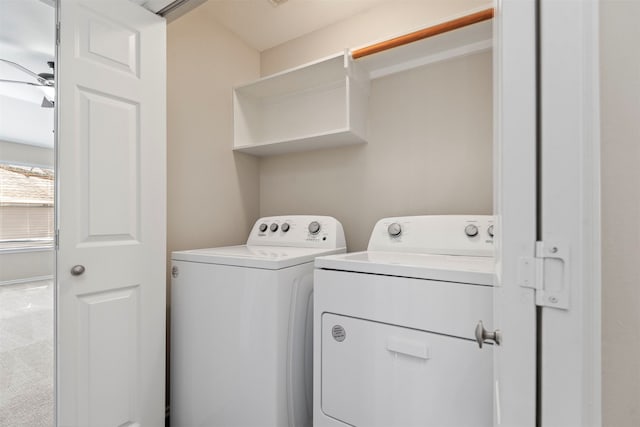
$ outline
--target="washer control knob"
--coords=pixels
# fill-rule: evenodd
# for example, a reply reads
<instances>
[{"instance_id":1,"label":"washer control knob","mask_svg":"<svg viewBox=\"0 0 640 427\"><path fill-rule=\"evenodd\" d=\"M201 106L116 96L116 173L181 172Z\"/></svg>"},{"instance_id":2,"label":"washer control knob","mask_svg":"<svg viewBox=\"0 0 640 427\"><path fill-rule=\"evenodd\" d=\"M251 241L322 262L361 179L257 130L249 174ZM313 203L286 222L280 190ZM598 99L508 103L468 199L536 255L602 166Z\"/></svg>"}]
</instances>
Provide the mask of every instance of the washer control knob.
<instances>
[{"instance_id":1,"label":"washer control knob","mask_svg":"<svg viewBox=\"0 0 640 427\"><path fill-rule=\"evenodd\" d=\"M276 232L277 231L279 226L278 225L277 223L272 223L270 227L270 231L272 232Z\"/></svg>"},{"instance_id":2,"label":"washer control knob","mask_svg":"<svg viewBox=\"0 0 640 427\"><path fill-rule=\"evenodd\" d=\"M470 224L465 227L465 234L470 237L473 237L478 235L478 228L477 226L473 224Z\"/></svg>"},{"instance_id":3,"label":"washer control knob","mask_svg":"<svg viewBox=\"0 0 640 427\"><path fill-rule=\"evenodd\" d=\"M313 221L308 225L308 229L309 233L314 235L319 233L318 232L320 231L321 227L318 221Z\"/></svg>"},{"instance_id":4,"label":"washer control knob","mask_svg":"<svg viewBox=\"0 0 640 427\"><path fill-rule=\"evenodd\" d=\"M284 232L288 232L290 229L290 225L287 223L283 223L281 227L281 230Z\"/></svg>"},{"instance_id":5,"label":"washer control knob","mask_svg":"<svg viewBox=\"0 0 640 427\"><path fill-rule=\"evenodd\" d=\"M267 230L268 226L266 223L262 223L261 225L260 223L259 230L261 232L265 232Z\"/></svg>"},{"instance_id":6,"label":"washer control knob","mask_svg":"<svg viewBox=\"0 0 640 427\"><path fill-rule=\"evenodd\" d=\"M393 237L397 237L401 234L402 230L401 225L397 223L394 222L388 226L388 231L389 235Z\"/></svg>"},{"instance_id":7,"label":"washer control knob","mask_svg":"<svg viewBox=\"0 0 640 427\"><path fill-rule=\"evenodd\" d=\"M490 225L487 230L489 236L493 238L494 236L494 225Z\"/></svg>"}]
</instances>

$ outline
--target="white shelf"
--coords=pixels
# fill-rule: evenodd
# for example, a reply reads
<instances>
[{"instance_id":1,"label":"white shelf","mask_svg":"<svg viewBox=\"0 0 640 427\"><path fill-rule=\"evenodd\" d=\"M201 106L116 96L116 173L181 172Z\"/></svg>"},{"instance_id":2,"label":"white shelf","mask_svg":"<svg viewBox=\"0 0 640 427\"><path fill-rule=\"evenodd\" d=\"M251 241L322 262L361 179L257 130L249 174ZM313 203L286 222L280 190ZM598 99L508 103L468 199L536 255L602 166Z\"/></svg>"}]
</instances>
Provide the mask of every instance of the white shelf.
<instances>
[{"instance_id":1,"label":"white shelf","mask_svg":"<svg viewBox=\"0 0 640 427\"><path fill-rule=\"evenodd\" d=\"M313 150L367 142L365 137L369 84L368 79L346 52L260 79L254 82L234 88L234 150L260 156L283 154L289 152Z\"/></svg>"},{"instance_id":2,"label":"white shelf","mask_svg":"<svg viewBox=\"0 0 640 427\"><path fill-rule=\"evenodd\" d=\"M244 95L259 98L263 98L277 96L304 91L315 87L319 87L340 81L345 76L345 54L340 54L309 63L262 78L250 83L235 88L235 91Z\"/></svg>"},{"instance_id":3,"label":"white shelf","mask_svg":"<svg viewBox=\"0 0 640 427\"><path fill-rule=\"evenodd\" d=\"M344 129L314 135L302 136L294 140L277 141L265 142L258 145L254 145L236 146L233 150L259 156L278 155L288 153L338 147L348 145L358 144L367 142L365 140L351 131Z\"/></svg>"},{"instance_id":4,"label":"white shelf","mask_svg":"<svg viewBox=\"0 0 640 427\"><path fill-rule=\"evenodd\" d=\"M407 44L360 58L355 61L368 74L369 78L373 79L440 61L469 54L491 49L493 37L493 19L491 19Z\"/></svg>"}]
</instances>

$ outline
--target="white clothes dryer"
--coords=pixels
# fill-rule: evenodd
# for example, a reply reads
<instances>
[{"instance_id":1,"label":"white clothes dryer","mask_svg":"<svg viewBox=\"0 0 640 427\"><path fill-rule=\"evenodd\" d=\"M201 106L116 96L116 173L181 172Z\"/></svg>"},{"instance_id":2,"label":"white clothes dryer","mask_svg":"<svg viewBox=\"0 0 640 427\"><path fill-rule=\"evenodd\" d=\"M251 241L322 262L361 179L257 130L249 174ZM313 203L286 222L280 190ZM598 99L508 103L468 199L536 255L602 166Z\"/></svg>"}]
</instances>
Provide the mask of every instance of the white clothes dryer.
<instances>
[{"instance_id":1,"label":"white clothes dryer","mask_svg":"<svg viewBox=\"0 0 640 427\"><path fill-rule=\"evenodd\" d=\"M255 223L246 245L172 252L170 381L170 422L174 427L256 427L310 426L312 414L312 297L313 263L316 256L345 252L345 239L341 224L333 218L324 216L283 216L262 218Z\"/></svg>"},{"instance_id":2,"label":"white clothes dryer","mask_svg":"<svg viewBox=\"0 0 640 427\"><path fill-rule=\"evenodd\" d=\"M476 328L491 328L494 273L493 242L493 216L419 216L381 219L374 227L367 251L317 258L314 282L314 427L360 427L493 426L492 346L482 334L476 342Z\"/></svg>"}]
</instances>

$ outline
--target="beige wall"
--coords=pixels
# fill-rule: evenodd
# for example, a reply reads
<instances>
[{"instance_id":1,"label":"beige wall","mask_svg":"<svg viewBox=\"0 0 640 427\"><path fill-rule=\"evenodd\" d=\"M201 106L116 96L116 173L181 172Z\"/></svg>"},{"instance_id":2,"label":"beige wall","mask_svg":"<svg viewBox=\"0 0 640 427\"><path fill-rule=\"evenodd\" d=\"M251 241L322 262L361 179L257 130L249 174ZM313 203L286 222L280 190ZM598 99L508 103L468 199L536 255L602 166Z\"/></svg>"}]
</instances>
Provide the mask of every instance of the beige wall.
<instances>
[{"instance_id":1,"label":"beige wall","mask_svg":"<svg viewBox=\"0 0 640 427\"><path fill-rule=\"evenodd\" d=\"M7 283L13 283L23 281L29 281L37 278L52 277L54 270L54 253L53 249L39 249L37 250L6 252L0 253L0 285Z\"/></svg>"},{"instance_id":2,"label":"beige wall","mask_svg":"<svg viewBox=\"0 0 640 427\"><path fill-rule=\"evenodd\" d=\"M53 148L48 148L0 140L0 163L9 163L35 165L43 167L53 168L54 164L54 152Z\"/></svg>"},{"instance_id":3,"label":"beige wall","mask_svg":"<svg viewBox=\"0 0 640 427\"><path fill-rule=\"evenodd\" d=\"M603 425L613 427L640 426L640 271L638 264L640 252L640 51L637 44L640 39L640 1L616 1L606 0L601 3L601 54L602 206L602 307Z\"/></svg>"},{"instance_id":4,"label":"beige wall","mask_svg":"<svg viewBox=\"0 0 640 427\"><path fill-rule=\"evenodd\" d=\"M232 153L232 86L257 78L259 73L259 54L197 9L168 24L167 48L168 156L168 251L243 243L259 212L258 160L252 156Z\"/></svg>"},{"instance_id":5,"label":"beige wall","mask_svg":"<svg viewBox=\"0 0 640 427\"><path fill-rule=\"evenodd\" d=\"M343 223L347 237L348 251L365 250L370 232L377 219L387 216L429 214L490 214L492 210L492 66L491 52L486 52L435 64L372 81L370 100L369 141L367 145L264 158L260 164L260 216L293 213L334 215ZM360 45L393 35L404 33L476 6L486 4L482 1L402 1L404 8L382 6L350 19L262 52L262 73L270 73L319 58L348 47Z\"/></svg>"}]
</instances>

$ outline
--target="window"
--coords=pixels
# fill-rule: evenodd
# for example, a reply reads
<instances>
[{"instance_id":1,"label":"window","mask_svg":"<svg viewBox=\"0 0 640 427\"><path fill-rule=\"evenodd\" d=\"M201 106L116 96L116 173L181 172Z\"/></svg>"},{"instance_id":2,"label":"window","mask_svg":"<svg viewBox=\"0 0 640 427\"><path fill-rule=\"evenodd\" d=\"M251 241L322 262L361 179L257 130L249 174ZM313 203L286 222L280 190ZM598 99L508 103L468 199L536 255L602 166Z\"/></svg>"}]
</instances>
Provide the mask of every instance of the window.
<instances>
[{"instance_id":1,"label":"window","mask_svg":"<svg viewBox=\"0 0 640 427\"><path fill-rule=\"evenodd\" d=\"M51 246L53 241L54 227L54 173L52 169L6 164L0 164L0 250Z\"/></svg>"}]
</instances>

